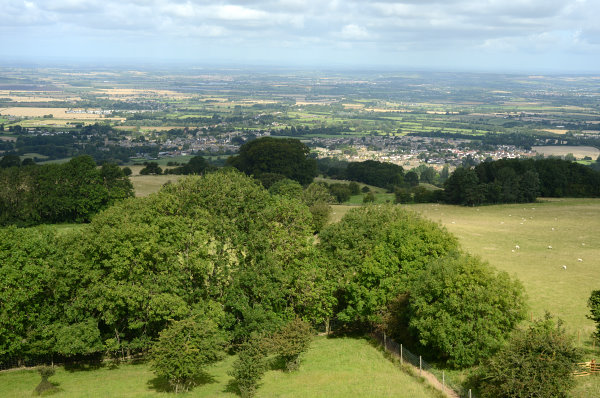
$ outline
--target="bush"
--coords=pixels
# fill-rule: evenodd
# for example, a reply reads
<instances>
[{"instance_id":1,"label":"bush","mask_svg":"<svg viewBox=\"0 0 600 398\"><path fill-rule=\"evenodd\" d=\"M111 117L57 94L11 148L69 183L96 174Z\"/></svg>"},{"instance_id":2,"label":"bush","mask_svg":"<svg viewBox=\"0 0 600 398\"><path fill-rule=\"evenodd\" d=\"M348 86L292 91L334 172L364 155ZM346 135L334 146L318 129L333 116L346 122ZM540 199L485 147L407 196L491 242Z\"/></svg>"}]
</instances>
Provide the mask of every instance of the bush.
<instances>
[{"instance_id":1,"label":"bush","mask_svg":"<svg viewBox=\"0 0 600 398\"><path fill-rule=\"evenodd\" d=\"M308 350L313 334L313 329L308 323L297 318L288 324L272 337L271 343L274 351L284 361L287 372L297 370L300 364L299 356Z\"/></svg>"},{"instance_id":2,"label":"bush","mask_svg":"<svg viewBox=\"0 0 600 398\"><path fill-rule=\"evenodd\" d=\"M371 203L375 201L375 197L373 193L372 192L368 192L363 198L363 203Z\"/></svg>"},{"instance_id":3,"label":"bush","mask_svg":"<svg viewBox=\"0 0 600 398\"><path fill-rule=\"evenodd\" d=\"M487 361L482 368L479 382L482 396L491 398L502 397L565 397L574 384L573 370L576 362L581 360L581 353L574 345L573 339L567 335L561 321L555 322L548 313L543 320L537 320L525 330L519 330L514 333L508 344Z\"/></svg>"},{"instance_id":4,"label":"bush","mask_svg":"<svg viewBox=\"0 0 600 398\"><path fill-rule=\"evenodd\" d=\"M48 395L58 391L58 389L52 383L47 380L56 373L54 367L48 366L42 366L38 368L38 372L41 377L41 381L35 389L34 392L35 395Z\"/></svg>"},{"instance_id":5,"label":"bush","mask_svg":"<svg viewBox=\"0 0 600 398\"><path fill-rule=\"evenodd\" d=\"M197 384L197 379L203 375L203 367L218 361L224 356L224 348L227 342L225 333L220 330L215 322L209 319L197 319L190 318L174 322L160 333L159 339L153 345L150 352L150 367L160 377L164 377L176 392L185 391Z\"/></svg>"},{"instance_id":6,"label":"bush","mask_svg":"<svg viewBox=\"0 0 600 398\"><path fill-rule=\"evenodd\" d=\"M235 379L242 398L249 398L254 396L259 383L267 369L265 358L266 354L265 346L263 341L259 339L256 339L242 344L237 360L233 363L233 367L229 374Z\"/></svg>"},{"instance_id":7,"label":"bush","mask_svg":"<svg viewBox=\"0 0 600 398\"><path fill-rule=\"evenodd\" d=\"M600 290L596 290L592 292L588 301L588 306L590 309L590 313L587 317L592 320L596 323L596 330L593 335L595 339L600 339Z\"/></svg>"}]
</instances>

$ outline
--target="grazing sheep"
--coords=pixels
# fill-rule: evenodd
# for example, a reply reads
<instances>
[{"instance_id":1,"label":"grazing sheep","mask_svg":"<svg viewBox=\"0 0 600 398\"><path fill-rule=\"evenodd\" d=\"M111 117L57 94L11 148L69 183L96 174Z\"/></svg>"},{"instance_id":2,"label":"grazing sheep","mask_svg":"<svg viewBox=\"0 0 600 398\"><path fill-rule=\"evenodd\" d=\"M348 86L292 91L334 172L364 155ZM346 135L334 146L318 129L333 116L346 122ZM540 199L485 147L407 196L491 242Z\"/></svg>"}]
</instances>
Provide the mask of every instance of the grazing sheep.
<instances>
[{"instance_id":1,"label":"grazing sheep","mask_svg":"<svg viewBox=\"0 0 600 398\"><path fill-rule=\"evenodd\" d=\"M514 253L516 251L513 249L510 251Z\"/></svg>"},{"instance_id":2,"label":"grazing sheep","mask_svg":"<svg viewBox=\"0 0 600 398\"><path fill-rule=\"evenodd\" d=\"M520 246L519 245L515 245L515 249L518 250L520 249Z\"/></svg>"},{"instance_id":3,"label":"grazing sheep","mask_svg":"<svg viewBox=\"0 0 600 398\"><path fill-rule=\"evenodd\" d=\"M577 259L578 262L582 262L583 260L580 258Z\"/></svg>"},{"instance_id":4,"label":"grazing sheep","mask_svg":"<svg viewBox=\"0 0 600 398\"><path fill-rule=\"evenodd\" d=\"M552 249L553 248L550 244L548 247L548 249Z\"/></svg>"},{"instance_id":5,"label":"grazing sheep","mask_svg":"<svg viewBox=\"0 0 600 398\"><path fill-rule=\"evenodd\" d=\"M562 269L565 270L567 269L567 266L566 265L562 265Z\"/></svg>"}]
</instances>

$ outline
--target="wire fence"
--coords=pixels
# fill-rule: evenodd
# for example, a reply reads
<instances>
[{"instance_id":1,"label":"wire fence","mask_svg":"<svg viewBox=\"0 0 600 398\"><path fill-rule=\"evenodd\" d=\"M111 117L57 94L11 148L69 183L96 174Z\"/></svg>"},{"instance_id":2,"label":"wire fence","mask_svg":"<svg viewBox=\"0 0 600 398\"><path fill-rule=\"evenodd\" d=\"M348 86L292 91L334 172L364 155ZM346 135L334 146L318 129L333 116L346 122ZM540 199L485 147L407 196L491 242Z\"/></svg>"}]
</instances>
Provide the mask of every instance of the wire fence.
<instances>
[{"instance_id":1,"label":"wire fence","mask_svg":"<svg viewBox=\"0 0 600 398\"><path fill-rule=\"evenodd\" d=\"M465 389L446 375L444 371L433 367L420 356L416 355L384 334L376 332L371 336L380 343L386 351L398 358L402 364L409 364L415 367L418 371L419 375L423 376L423 372L427 372L435 377L439 383L443 392L447 392L451 395L457 396L461 398L477 398L476 394L469 389Z\"/></svg>"}]
</instances>

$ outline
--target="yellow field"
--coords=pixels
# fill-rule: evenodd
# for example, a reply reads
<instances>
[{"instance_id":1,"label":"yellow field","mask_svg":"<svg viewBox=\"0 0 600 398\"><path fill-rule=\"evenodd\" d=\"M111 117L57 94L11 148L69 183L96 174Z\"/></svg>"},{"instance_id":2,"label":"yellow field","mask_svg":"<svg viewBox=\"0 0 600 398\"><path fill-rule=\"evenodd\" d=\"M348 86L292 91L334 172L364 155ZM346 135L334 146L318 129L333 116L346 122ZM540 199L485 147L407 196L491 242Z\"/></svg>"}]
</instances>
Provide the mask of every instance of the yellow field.
<instances>
[{"instance_id":1,"label":"yellow field","mask_svg":"<svg viewBox=\"0 0 600 398\"><path fill-rule=\"evenodd\" d=\"M122 120L122 118L113 118L102 115L87 113L68 113L68 111L83 111L83 109L57 108L27 107L13 107L9 108L0 108L0 114L5 115L10 115L18 117L42 117L46 115L52 114L55 119L74 119L97 120L101 119L118 120ZM93 109L89 109L88 111L93 111Z\"/></svg>"},{"instance_id":2,"label":"yellow field","mask_svg":"<svg viewBox=\"0 0 600 398\"><path fill-rule=\"evenodd\" d=\"M538 131L548 132L556 134L565 134L565 133L570 130L564 129L543 129Z\"/></svg>"},{"instance_id":3,"label":"yellow field","mask_svg":"<svg viewBox=\"0 0 600 398\"><path fill-rule=\"evenodd\" d=\"M595 160L600 154L600 150L598 148L586 146L534 146L532 149L538 153L543 154L546 156L564 156L571 153L578 159L582 159L583 157L588 156Z\"/></svg>"},{"instance_id":4,"label":"yellow field","mask_svg":"<svg viewBox=\"0 0 600 398\"><path fill-rule=\"evenodd\" d=\"M196 96L192 94L182 93L170 90L148 89L100 89L95 92L101 94L106 94L109 99L114 100L119 100L146 97L161 97L173 99L187 99Z\"/></svg>"}]
</instances>

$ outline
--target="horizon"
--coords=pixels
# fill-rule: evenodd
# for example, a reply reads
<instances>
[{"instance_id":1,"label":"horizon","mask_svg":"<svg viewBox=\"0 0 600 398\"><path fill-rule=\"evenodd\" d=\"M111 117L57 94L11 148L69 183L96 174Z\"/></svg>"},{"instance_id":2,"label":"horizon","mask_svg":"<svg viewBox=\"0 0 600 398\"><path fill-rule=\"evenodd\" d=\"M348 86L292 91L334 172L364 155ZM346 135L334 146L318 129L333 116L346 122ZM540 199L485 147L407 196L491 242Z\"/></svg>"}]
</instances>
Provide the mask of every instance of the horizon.
<instances>
[{"instance_id":1,"label":"horizon","mask_svg":"<svg viewBox=\"0 0 600 398\"><path fill-rule=\"evenodd\" d=\"M40 1L0 0L5 16L0 29L0 66L31 65L44 68L68 63L72 66L156 68L166 67L242 68L306 69L346 71L413 71L522 74L596 74L600 60L600 32L593 18L600 13L600 3L583 0L506 0L398 1L330 1L323 3L311 0L224 0L213 2L198 0L105 1L89 0L59 0L48 3Z\"/></svg>"}]
</instances>

